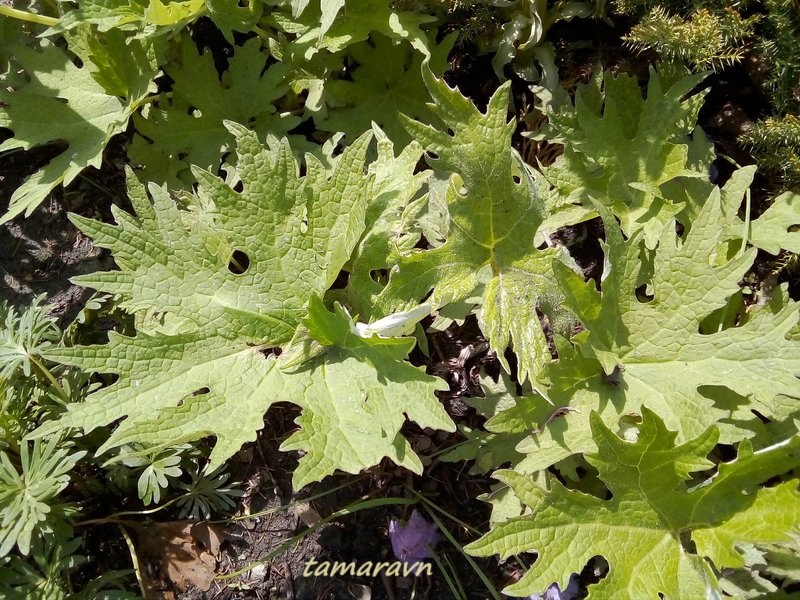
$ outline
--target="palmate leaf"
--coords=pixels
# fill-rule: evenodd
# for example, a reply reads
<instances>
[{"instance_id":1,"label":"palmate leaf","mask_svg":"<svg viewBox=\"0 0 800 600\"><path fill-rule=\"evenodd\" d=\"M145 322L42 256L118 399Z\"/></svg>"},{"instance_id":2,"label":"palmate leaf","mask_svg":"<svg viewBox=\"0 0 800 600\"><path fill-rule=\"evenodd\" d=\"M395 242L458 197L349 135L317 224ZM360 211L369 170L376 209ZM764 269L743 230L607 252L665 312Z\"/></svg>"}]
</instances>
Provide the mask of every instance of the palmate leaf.
<instances>
[{"instance_id":1,"label":"palmate leaf","mask_svg":"<svg viewBox=\"0 0 800 600\"><path fill-rule=\"evenodd\" d=\"M610 568L605 578L589 588L589 600L609 600L619 598L689 600L709 597L708 592L719 588L716 578L705 557L718 569L745 565L736 544L785 542L800 518L800 496L797 479L751 492L755 485L800 465L800 438L796 437L754 454L746 442L740 446L737 460L720 465L716 474L692 490L686 482L690 474L714 466L705 457L718 441L719 433L714 427L676 447L676 434L666 429L659 417L645 408L637 442L620 440L594 412L589 419L598 450L587 457L613 495L609 501L568 489L551 477L549 490L536 483L531 476L503 470L495 475L509 485L519 499L532 513L507 520L465 549L472 554L482 556L498 553L505 557L520 552L538 552L537 561L521 580L503 591L516 597L543 589L554 580L564 586L569 573L579 571L595 555L605 556ZM696 546L696 554L681 539L688 533Z\"/></svg>"},{"instance_id":2,"label":"palmate leaf","mask_svg":"<svg viewBox=\"0 0 800 600\"><path fill-rule=\"evenodd\" d=\"M739 290L738 283L755 259L754 248L727 260L716 255L725 233L719 190L713 191L684 240L678 238L673 225L664 228L653 263L653 272L647 283L655 297L639 300L641 235L625 241L613 217L602 207L606 234L606 266L601 292L568 269L556 266L556 275L566 295L566 301L588 330L558 345L559 360L546 368L544 376L549 383L548 396L556 406L576 409L522 442L518 449L528 454L523 467L533 470L544 468L572 454L590 452L595 448L588 425L588 413L597 410L607 425L615 428L623 416L640 413L644 405L657 412L671 430L677 431L679 441L690 439L718 422L725 444L753 435L748 424L738 420L740 414L755 411L769 418L783 419L800 398L800 355L797 342L786 337L798 320L798 306L794 301L774 311L751 311L743 324L707 334L700 333L700 323ZM537 421L541 415L542 405L529 406Z\"/></svg>"},{"instance_id":3,"label":"palmate leaf","mask_svg":"<svg viewBox=\"0 0 800 600\"><path fill-rule=\"evenodd\" d=\"M302 14L285 11L275 11L268 16L269 21L274 22L279 29L297 36L292 42L291 52L295 57L293 63L303 59L308 60L319 51L339 52L351 44L367 40L371 34L376 32L397 41L408 40L412 47L425 56L429 55L428 38L419 26L435 21L435 17L411 11L397 11L389 0L361 0L353 3L353 7L341 6L341 0L320 0L320 8L311 5L312 10L303 10Z\"/></svg>"},{"instance_id":4,"label":"palmate leaf","mask_svg":"<svg viewBox=\"0 0 800 600\"><path fill-rule=\"evenodd\" d=\"M125 130L130 116L149 92L157 69L152 47L138 42L127 44L120 32L111 32L102 44L96 44L91 51L97 54L97 64L88 62L81 67L76 66L66 52L45 40L38 49L16 44L12 49L15 66L0 79L0 126L11 130L14 136L0 145L0 152L17 149L26 149L57 142L65 142L69 146L14 191L7 211L0 219L1 224L24 212L28 216L58 184L70 184L85 167L100 167L103 150L112 136ZM110 75L122 63L126 64L125 74ZM16 68L23 68L27 81L18 77Z\"/></svg>"},{"instance_id":5,"label":"palmate leaf","mask_svg":"<svg viewBox=\"0 0 800 600\"><path fill-rule=\"evenodd\" d=\"M37 437L67 427L80 427L87 431L124 419L98 453L130 442L158 448L212 435L217 437L207 470L215 469L263 426L263 414L273 402L290 401L303 406L302 430L286 444L306 451L293 481L300 486L340 468L354 473L388 456L419 471L419 461L398 434L405 412L423 426L453 426L432 393L443 383L403 363L409 340L393 340L395 352L377 352L374 361L363 352L331 349L294 374L281 371L272 349L287 345L307 315L309 300L324 293L336 278L362 233L372 177L365 176L365 156L371 135L364 135L345 150L332 174L315 158L307 156L307 174L302 178L285 139L278 150L263 149L254 133L237 124L228 125L236 140L237 172L244 190L237 192L206 170L196 169L198 195L186 197L192 210L180 210L165 191L152 185L153 206L133 177L129 178L129 191L137 216L115 210L116 226L73 216L73 221L99 245L111 248L120 270L77 277L78 283L121 296L123 308L146 315L135 338L111 334L109 344L55 351L48 357L98 371L119 373L119 381L89 396L84 403L69 405L65 416L34 431ZM390 389L392 416L376 407L385 405ZM348 340L333 337L332 342L350 348ZM399 388L392 385L396 376L409 384ZM309 328L326 345L329 337L315 333L320 327ZM229 261L239 256L238 268ZM315 322L324 321L317 309Z\"/></svg>"},{"instance_id":6,"label":"palmate leaf","mask_svg":"<svg viewBox=\"0 0 800 600\"><path fill-rule=\"evenodd\" d=\"M748 197L750 188L756 172L756 165L750 165L734 171L721 190L721 204L725 222L726 233L723 239L730 240L733 252L741 247L742 240L746 240L748 244L776 255L783 249L795 253L800 252L800 232L797 228L800 223L800 211L797 207L800 202L800 196L792 192L783 193L772 200L772 204L756 218L746 210L742 211L747 215L747 223L739 217L740 207L752 202ZM707 180L695 178L691 180L684 179L670 182L669 188L670 196L686 205L686 209L681 213L689 226L694 221L702 206L697 203L697 198L707 198L716 185Z\"/></svg>"},{"instance_id":7,"label":"palmate leaf","mask_svg":"<svg viewBox=\"0 0 800 600\"><path fill-rule=\"evenodd\" d=\"M84 24L97 25L99 31L107 31L114 28L125 30L149 29L153 32L160 26L164 32L180 27L195 18L199 17L205 7L205 0L180 0L165 4L159 0L81 0L78 7L68 12L60 19L58 24L45 33L50 34L62 33ZM58 0L66 5L66 0Z\"/></svg>"},{"instance_id":8,"label":"palmate leaf","mask_svg":"<svg viewBox=\"0 0 800 600\"><path fill-rule=\"evenodd\" d=\"M421 235L417 220L426 200L420 193L422 186L430 177L430 172L414 173L424 149L416 142L411 142L395 157L393 143L381 129L372 125L377 144L377 158L369 165L369 172L373 176L372 199L366 211L366 230L345 267L349 274L346 287L340 291L332 291L331 295L342 301L361 322L369 322L376 298L385 287L373 278L373 274L382 270L388 270L392 264L391 258L397 254L410 252L419 241Z\"/></svg>"},{"instance_id":9,"label":"palmate leaf","mask_svg":"<svg viewBox=\"0 0 800 600\"><path fill-rule=\"evenodd\" d=\"M295 94L303 96L305 115L314 118L316 125L331 131L346 129L350 135L359 135L368 128L371 120L382 123L394 142L396 133L405 134L397 123L397 116L390 107L397 102L397 95L405 101L412 100L410 112L427 111L419 94L420 80L399 75L403 72L419 74L412 69L418 62L418 56L433 57L435 67L443 68L441 55L446 55L451 42L447 37L438 45L431 47L434 34L423 31L420 26L437 19L411 11L396 11L391 0L360 0L351 7L342 6L328 29L323 31L324 22L318 4L324 5L327 11L334 7L335 2L292 2L292 12L287 5L270 12L264 19L282 33L269 40L270 52L291 71L286 79ZM374 63L372 55L368 51L373 44L381 55L389 58L388 68L378 75L372 68L357 69L361 82L349 87L344 80L353 69L343 68L353 45L360 46L358 62ZM328 123L328 108L335 111L345 103L343 115ZM350 105L354 99L359 102L367 101L364 111L354 111ZM392 53L382 52L386 40L395 46ZM328 85L335 83L335 93L328 93ZM394 74L390 80L384 79L388 72ZM403 86L397 85L399 76L404 81ZM409 47L415 51L409 55Z\"/></svg>"},{"instance_id":10,"label":"palmate leaf","mask_svg":"<svg viewBox=\"0 0 800 600\"><path fill-rule=\"evenodd\" d=\"M241 46L235 46L226 71L219 77L211 52L200 53L195 43L187 33L180 38L178 54L163 69L173 81L170 95L164 95L134 118L134 124L138 133L131 144L129 155L133 162L143 165L148 181L177 183L176 177L191 181L190 164L215 172L219 168L221 156L228 150L233 138L224 125L225 120L248 124L263 138L268 133L280 138L300 123L300 118L289 115L278 115L272 103L289 90L283 82L286 69L280 64L266 67L270 58L258 38L250 39Z\"/></svg>"},{"instance_id":11,"label":"palmate leaf","mask_svg":"<svg viewBox=\"0 0 800 600\"><path fill-rule=\"evenodd\" d=\"M294 486L299 487L319 478L318 473L331 473L336 467L351 473L378 462L384 455L417 473L422 473L422 465L406 439L398 434L406 417L421 425L454 432L455 427L432 392L448 388L445 382L431 377L403 360L416 344L414 338L361 337L350 318L339 307L331 314L315 296L311 302L308 316L304 322L311 335L327 349L322 356L306 364L288 383L297 389L297 396L304 394L304 411L298 420L301 429L280 446L284 450L301 450L306 452L293 476ZM311 452L322 446L326 452Z\"/></svg>"},{"instance_id":12,"label":"palmate leaf","mask_svg":"<svg viewBox=\"0 0 800 600\"><path fill-rule=\"evenodd\" d=\"M651 70L646 97L643 101L636 78L624 74L614 76L606 70L603 78L578 87L574 105L549 115L550 124L541 135L566 143L564 154L550 167L543 170L545 179L553 186L546 200L553 213L548 216L547 227L551 229L584 220L595 214L590 198L611 209L619 219L626 236L643 230L647 247L654 248L664 225L683 208L673 203L660 188L679 178L707 178L707 170L690 169L690 134L694 128L704 95L699 93L684 101L685 96L704 79L705 74L693 75L681 79Z\"/></svg>"},{"instance_id":13,"label":"palmate leaf","mask_svg":"<svg viewBox=\"0 0 800 600\"><path fill-rule=\"evenodd\" d=\"M405 42L398 44L383 35L373 34L370 40L353 45L348 50L350 57L357 65L347 77L326 81L323 98L327 105L327 110L314 115L315 124L320 130L345 133L349 139L353 139L368 129L371 121L376 122L396 144L404 146L410 141L409 133L404 129L399 119L400 113L422 122L437 124L436 116L427 103L429 95L419 74L424 57ZM451 34L439 44L430 42L430 56L426 59L432 71L438 75L447 70L447 58L456 37Z\"/></svg>"},{"instance_id":14,"label":"palmate leaf","mask_svg":"<svg viewBox=\"0 0 800 600\"><path fill-rule=\"evenodd\" d=\"M553 303L558 296L553 280L551 263L557 256L557 250L537 251L532 240L543 219L543 207L537 195L537 188L524 169L510 142L515 123L506 121L509 84L504 84L489 100L486 114L482 114L469 100L437 78L424 66L423 77L434 101L431 109L453 133L448 133L409 119L405 119L407 130L436 158L429 158L433 168L451 173L447 195L450 223L446 244L433 249L415 252L400 258L387 287L378 298L378 310L386 314L415 305L432 290L431 302L441 305L465 299L478 289L483 280L488 280L482 293L483 305L478 315L480 325L501 361L511 339L519 360L518 378L523 382L530 373L536 373L551 358L536 310L542 306L541 298Z\"/></svg>"},{"instance_id":15,"label":"palmate leaf","mask_svg":"<svg viewBox=\"0 0 800 600\"><path fill-rule=\"evenodd\" d=\"M237 418L231 419L231 401L211 391L185 399L179 406L165 408L159 418L144 422L124 421L101 450L133 442L155 447L165 440L186 441L213 434L219 439L210 459L213 466L237 450L245 440L242 434L255 429L252 424L260 421L264 410L274 401L289 400L305 409L297 421L302 428L283 443L281 450L299 450L305 453L293 475L293 485L298 489L339 469L355 474L387 457L419 474L423 466L399 431L407 416L418 424L452 431L454 426L433 394L447 385L403 361L415 344L412 338L361 338L352 320L340 308L331 314L314 295L304 324L308 331L325 349L322 354L307 362L299 369L281 369L281 362L271 358L259 369L248 363L244 372L228 377L227 384L252 385L243 388L242 397L252 393L262 401L236 406Z\"/></svg>"}]
</instances>

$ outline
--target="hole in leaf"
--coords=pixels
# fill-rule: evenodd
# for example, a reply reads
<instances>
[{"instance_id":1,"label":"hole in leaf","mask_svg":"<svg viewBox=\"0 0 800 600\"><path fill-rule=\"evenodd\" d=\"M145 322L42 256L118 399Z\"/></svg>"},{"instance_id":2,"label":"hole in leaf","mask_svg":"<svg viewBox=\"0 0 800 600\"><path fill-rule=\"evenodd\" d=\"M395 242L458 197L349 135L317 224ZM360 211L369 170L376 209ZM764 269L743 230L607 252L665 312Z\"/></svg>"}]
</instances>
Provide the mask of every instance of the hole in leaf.
<instances>
[{"instance_id":1,"label":"hole in leaf","mask_svg":"<svg viewBox=\"0 0 800 600\"><path fill-rule=\"evenodd\" d=\"M601 377L604 383L611 385L615 387L619 386L623 380L623 375L622 370L617 364L611 374L607 374L601 371Z\"/></svg>"},{"instance_id":2,"label":"hole in leaf","mask_svg":"<svg viewBox=\"0 0 800 600\"><path fill-rule=\"evenodd\" d=\"M637 299L640 303L649 303L654 299L654 295L648 292L648 285L642 285L637 288L635 292Z\"/></svg>"},{"instance_id":3,"label":"hole in leaf","mask_svg":"<svg viewBox=\"0 0 800 600\"><path fill-rule=\"evenodd\" d=\"M233 186L233 190L238 193L242 193L244 189L243 183L244 182L241 181L237 182L235 186Z\"/></svg>"},{"instance_id":4,"label":"hole in leaf","mask_svg":"<svg viewBox=\"0 0 800 600\"><path fill-rule=\"evenodd\" d=\"M248 256L243 252L239 250L235 250L232 255L227 269L233 274L240 275L246 272L249 267L250 261Z\"/></svg>"},{"instance_id":5,"label":"hole in leaf","mask_svg":"<svg viewBox=\"0 0 800 600\"><path fill-rule=\"evenodd\" d=\"M511 177L512 178L515 184L519 185L521 183L521 179L519 176L515 175Z\"/></svg>"},{"instance_id":6,"label":"hole in leaf","mask_svg":"<svg viewBox=\"0 0 800 600\"><path fill-rule=\"evenodd\" d=\"M738 452L736 446L729 444L725 444L719 443L714 449L714 455L719 458L720 462L730 462L736 459L738 455Z\"/></svg>"},{"instance_id":7,"label":"hole in leaf","mask_svg":"<svg viewBox=\"0 0 800 600\"><path fill-rule=\"evenodd\" d=\"M592 582L595 583L606 576L610 569L608 562L603 556L598 555L591 558L587 566L590 568L590 572L593 579L597 578Z\"/></svg>"},{"instance_id":8,"label":"hole in leaf","mask_svg":"<svg viewBox=\"0 0 800 600\"><path fill-rule=\"evenodd\" d=\"M371 279L377 283L382 284L386 284L388 280L388 270L384 269L377 270L371 270L370 275Z\"/></svg>"},{"instance_id":9,"label":"hole in leaf","mask_svg":"<svg viewBox=\"0 0 800 600\"><path fill-rule=\"evenodd\" d=\"M430 151L429 151L427 152L426 153L426 157L431 160L437 160L440 158L438 154L434 152Z\"/></svg>"}]
</instances>

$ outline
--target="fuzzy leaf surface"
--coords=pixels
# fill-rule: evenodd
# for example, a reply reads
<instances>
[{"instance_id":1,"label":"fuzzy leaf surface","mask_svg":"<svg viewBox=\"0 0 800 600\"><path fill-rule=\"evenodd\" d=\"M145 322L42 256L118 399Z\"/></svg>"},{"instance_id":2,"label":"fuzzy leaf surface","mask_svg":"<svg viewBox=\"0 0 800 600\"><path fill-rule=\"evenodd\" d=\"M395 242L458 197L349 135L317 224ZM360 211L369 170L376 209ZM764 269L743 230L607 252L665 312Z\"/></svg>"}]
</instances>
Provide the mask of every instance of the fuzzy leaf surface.
<instances>
[{"instance_id":1,"label":"fuzzy leaf surface","mask_svg":"<svg viewBox=\"0 0 800 600\"><path fill-rule=\"evenodd\" d=\"M362 346L376 346L368 352L346 337L323 336L325 320L318 306L309 318L320 344L343 343L343 348L330 350L299 374L278 370L274 355L264 350L288 344L307 315L309 302L330 288L361 236L372 178L366 174L365 156L371 135L362 136L344 152L331 174L314 157L307 157L307 174L301 178L286 141L276 151L263 148L254 133L237 124L228 125L236 140L237 170L244 190L237 192L208 171L197 169L198 195L184 197L190 208L182 211L163 189L151 185L153 204L131 175L129 185L136 216L116 210L117 226L73 216L74 222L98 244L111 249L121 270L78 277L81 284L121 296L123 307L146 318L135 338L111 334L109 344L54 351L50 358L102 372L119 373L119 381L70 406L61 419L43 426L33 435L40 436L68 426L88 431L124 418L100 452L131 442L160 447L212 435L217 437L208 469L213 470L254 436L263 423L263 414L273 402L284 400L303 406L302 426L288 446L307 451L294 480L300 485L340 468L354 472L387 455L419 471L419 461L398 433L405 412L424 426L452 426L433 395L438 381L403 363L411 340L363 341ZM241 274L230 268L235 250L247 255L247 267ZM415 402L408 406L398 401L397 377ZM342 319L334 322L340 334Z\"/></svg>"},{"instance_id":2,"label":"fuzzy leaf surface","mask_svg":"<svg viewBox=\"0 0 800 600\"><path fill-rule=\"evenodd\" d=\"M524 468L537 471L573 454L592 451L594 446L588 424L588 413L597 410L608 426L615 426L624 415L641 413L643 405L658 413L670 429L678 432L679 441L690 439L718 422L726 444L749 436L736 417L743 407L768 417L783 411L778 406L785 398L796 405L800 394L800 361L797 342L786 337L798 321L798 305L790 301L777 311L752 311L752 317L741 325L701 335L700 323L712 312L725 306L729 298L739 290L738 284L756 256L754 248L725 261L713 258L725 233L718 189L709 198L683 241L669 225L663 231L653 263L653 273L648 282L655 297L643 301L636 297L641 270L641 235L626 241L612 216L602 207L606 233L606 268L600 292L569 269L555 268L568 305L588 329L568 342L559 342L559 361L548 366L544 375L550 384L548 395L555 405L577 409L552 423L539 434L524 440L518 450L528 453Z\"/></svg>"},{"instance_id":3,"label":"fuzzy leaf surface","mask_svg":"<svg viewBox=\"0 0 800 600\"><path fill-rule=\"evenodd\" d=\"M220 158L230 147L233 137L224 124L225 120L248 124L263 138L267 133L281 137L300 122L298 117L277 115L272 103L289 91L282 79L286 73L283 65L267 66L269 54L262 49L258 38L250 39L241 46L235 46L226 71L219 77L210 51L200 54L194 41L187 35L182 35L178 56L163 69L173 81L171 96L161 98L142 115L137 115L133 120L139 135L135 136L129 153L134 162L144 165L147 176L151 181L172 182L180 178L186 181L192 180L189 164L213 171L219 167Z\"/></svg>"},{"instance_id":4,"label":"fuzzy leaf surface","mask_svg":"<svg viewBox=\"0 0 800 600\"><path fill-rule=\"evenodd\" d=\"M677 79L651 71L646 98L642 99L636 78L623 74L615 77L607 70L602 79L578 87L574 105L550 115L550 124L544 135L567 142L563 156L543 173L553 187L546 201L554 210L547 221L551 228L584 220L595 214L590 197L611 209L621 222L623 231L629 236L642 230L648 247L653 249L664 226L682 207L673 204L661 191L661 186L678 177L707 179L707 174L689 169L689 134L694 127L704 94L698 94L685 101L683 97L706 77L702 74Z\"/></svg>"},{"instance_id":5,"label":"fuzzy leaf surface","mask_svg":"<svg viewBox=\"0 0 800 600\"><path fill-rule=\"evenodd\" d=\"M477 289L484 275L489 278L482 295L483 305L478 315L480 325L500 359L512 338L519 361L518 375L523 382L530 372L537 373L550 356L536 311L542 297L558 297L552 282L552 262L557 254L555 250L537 251L532 240L543 219L543 209L534 182L525 176L515 181L515 169L521 162L509 143L515 124L506 120L509 84L504 84L489 101L485 115L467 99L423 67L423 77L434 101L431 108L453 134L407 119L406 128L435 158L429 158L432 168L451 174L447 194L450 226L446 242L437 248L415 252L400 258L387 287L378 298L378 309L386 314L415 305L432 290L431 302L441 305L465 299Z\"/></svg>"},{"instance_id":6,"label":"fuzzy leaf surface","mask_svg":"<svg viewBox=\"0 0 800 600\"><path fill-rule=\"evenodd\" d=\"M687 484L690 474L713 466L705 457L720 437L713 426L695 438L676 446L676 433L668 430L656 415L645 408L637 442L628 442L616 436L595 412L590 416L592 433L597 442L597 451L587 457L612 494L610 501L569 489L551 477L549 491L526 475L507 470L496 474L532 513L507 520L465 549L473 555L484 556L499 553L504 557L521 552L538 552L539 558L521 580L503 591L512 596L527 595L556 581L565 586L568 573L579 571L595 555L605 556L611 570L599 583L589 586L589 600L624 598L687 600L706 597L709 589L719 589L715 574L704 559L708 557L718 569L745 564L735 544L786 541L800 514L800 497L795 480L744 494L752 486L800 465L800 438L796 437L754 455L745 442L734 461L720 465L717 474L692 490ZM697 554L687 550L681 540L682 533L689 531L697 545Z\"/></svg>"}]
</instances>

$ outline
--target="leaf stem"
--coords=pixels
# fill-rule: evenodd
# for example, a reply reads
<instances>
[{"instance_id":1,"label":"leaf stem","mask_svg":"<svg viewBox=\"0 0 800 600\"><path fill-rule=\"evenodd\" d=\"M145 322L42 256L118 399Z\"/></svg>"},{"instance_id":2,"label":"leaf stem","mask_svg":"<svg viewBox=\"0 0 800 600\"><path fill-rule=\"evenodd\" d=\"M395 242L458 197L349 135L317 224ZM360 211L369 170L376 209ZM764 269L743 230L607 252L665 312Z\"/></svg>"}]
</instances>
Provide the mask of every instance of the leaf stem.
<instances>
[{"instance_id":1,"label":"leaf stem","mask_svg":"<svg viewBox=\"0 0 800 600\"><path fill-rule=\"evenodd\" d=\"M252 30L257 36L263 40L268 42L270 41L270 37L261 27L257 26L253 26Z\"/></svg>"},{"instance_id":2,"label":"leaf stem","mask_svg":"<svg viewBox=\"0 0 800 600\"><path fill-rule=\"evenodd\" d=\"M745 215L743 232L742 237L742 243L739 252L739 256L743 255L746 250L746 247L749 241L749 237L751 222L751 193L749 187L745 192Z\"/></svg>"},{"instance_id":3,"label":"leaf stem","mask_svg":"<svg viewBox=\"0 0 800 600\"><path fill-rule=\"evenodd\" d=\"M143 599L148 600L147 588L145 587L135 547L129 533L122 524L118 524L118 526L128 547L137 581L140 587Z\"/></svg>"},{"instance_id":4,"label":"leaf stem","mask_svg":"<svg viewBox=\"0 0 800 600\"><path fill-rule=\"evenodd\" d=\"M6 6L0 5L0 15L28 22L50 27L58 25L59 19L29 12Z\"/></svg>"},{"instance_id":5,"label":"leaf stem","mask_svg":"<svg viewBox=\"0 0 800 600\"><path fill-rule=\"evenodd\" d=\"M68 404L71 400L61 385L48 368L33 354L27 354L30 360L50 382L64 401Z\"/></svg>"}]
</instances>

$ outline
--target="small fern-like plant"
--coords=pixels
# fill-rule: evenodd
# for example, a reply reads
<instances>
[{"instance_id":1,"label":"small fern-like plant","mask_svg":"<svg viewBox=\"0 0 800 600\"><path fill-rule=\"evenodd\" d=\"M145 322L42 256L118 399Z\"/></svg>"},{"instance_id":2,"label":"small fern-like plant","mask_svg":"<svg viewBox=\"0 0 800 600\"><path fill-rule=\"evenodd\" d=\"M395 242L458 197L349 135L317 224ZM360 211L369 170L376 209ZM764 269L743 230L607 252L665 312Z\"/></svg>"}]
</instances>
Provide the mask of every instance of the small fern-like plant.
<instances>
[{"instance_id":1,"label":"small fern-like plant","mask_svg":"<svg viewBox=\"0 0 800 600\"><path fill-rule=\"evenodd\" d=\"M225 467L218 469L211 473L205 473L201 471L197 463L193 462L191 467L187 471L191 478L189 483L178 482L177 487L186 491L177 501L181 518L201 518L210 519L212 514L229 511L235 507L235 499L243 496L244 492L238 488L238 482L228 483L230 476Z\"/></svg>"},{"instance_id":2,"label":"small fern-like plant","mask_svg":"<svg viewBox=\"0 0 800 600\"><path fill-rule=\"evenodd\" d=\"M117 476L130 474L130 469L137 471L141 469L137 483L137 491L139 499L146 505L157 504L161 501L162 494L183 472L181 467L182 453L189 446L183 445L182 446L166 448L148 453L134 452L122 460L123 472L118 469L114 470Z\"/></svg>"},{"instance_id":3,"label":"small fern-like plant","mask_svg":"<svg viewBox=\"0 0 800 600\"><path fill-rule=\"evenodd\" d=\"M737 11L729 7L719 10L700 9L686 17L676 13L671 13L661 6L654 6L624 38L631 47L637 50L655 49L664 59L681 60L694 65L699 70L709 69L718 70L741 61L745 54L743 41L752 35L758 16L744 17Z\"/></svg>"},{"instance_id":4,"label":"small fern-like plant","mask_svg":"<svg viewBox=\"0 0 800 600\"><path fill-rule=\"evenodd\" d=\"M787 189L800 187L800 119L795 115L789 114L781 118L770 117L757 122L740 138L741 142L750 148L760 167L764 168L777 174L783 187Z\"/></svg>"},{"instance_id":5,"label":"small fern-like plant","mask_svg":"<svg viewBox=\"0 0 800 600\"><path fill-rule=\"evenodd\" d=\"M0 524L0 556L5 556L16 546L21 554L29 555L32 539L51 535L64 530L72 510L71 506L60 501L59 495L69 485L70 479L69 473L87 452L74 451L57 436L52 436L47 439L34 441L31 445L24 443L20 445L19 466L15 465L8 453L0 452L0 513L2 517Z\"/></svg>"},{"instance_id":6,"label":"small fern-like plant","mask_svg":"<svg viewBox=\"0 0 800 600\"><path fill-rule=\"evenodd\" d=\"M42 305L43 297L39 295L27 309L21 311L5 302L0 302L0 379L10 379L21 372L26 377L31 376L32 366L37 368L44 377L53 378L43 363L41 357L42 353L60 339L61 333L54 318L49 316L47 308Z\"/></svg>"}]
</instances>

